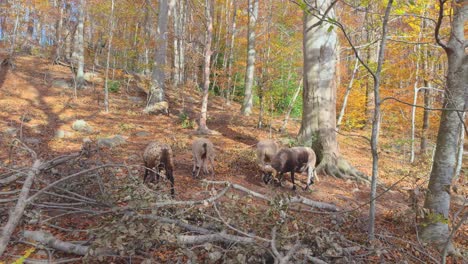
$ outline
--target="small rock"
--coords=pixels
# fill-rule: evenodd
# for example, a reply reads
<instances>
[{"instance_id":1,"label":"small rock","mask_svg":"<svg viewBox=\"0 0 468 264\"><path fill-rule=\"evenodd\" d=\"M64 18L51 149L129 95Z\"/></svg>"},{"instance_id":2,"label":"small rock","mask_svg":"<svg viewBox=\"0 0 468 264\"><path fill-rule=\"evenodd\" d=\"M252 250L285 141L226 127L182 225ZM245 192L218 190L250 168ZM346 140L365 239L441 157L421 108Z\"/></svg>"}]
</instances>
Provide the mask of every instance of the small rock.
<instances>
[{"instance_id":1,"label":"small rock","mask_svg":"<svg viewBox=\"0 0 468 264\"><path fill-rule=\"evenodd\" d=\"M93 129L86 121L82 120L76 120L72 125L73 130L83 132L92 133L93 131Z\"/></svg>"},{"instance_id":2,"label":"small rock","mask_svg":"<svg viewBox=\"0 0 468 264\"><path fill-rule=\"evenodd\" d=\"M71 87L71 86L68 82L67 80L61 79L55 79L57 80L53 80L52 85L54 87L66 89L70 89Z\"/></svg>"},{"instance_id":3,"label":"small rock","mask_svg":"<svg viewBox=\"0 0 468 264\"><path fill-rule=\"evenodd\" d=\"M141 103L145 102L145 99L141 98L142 97L132 96L128 96L128 99L133 102L136 103Z\"/></svg>"},{"instance_id":4,"label":"small rock","mask_svg":"<svg viewBox=\"0 0 468 264\"><path fill-rule=\"evenodd\" d=\"M57 138L68 138L73 136L73 132L68 131L59 129L59 130L56 131L55 136Z\"/></svg>"},{"instance_id":5,"label":"small rock","mask_svg":"<svg viewBox=\"0 0 468 264\"><path fill-rule=\"evenodd\" d=\"M4 132L5 133L9 135L14 137L15 135L16 137L18 129L13 127L9 127L5 129Z\"/></svg>"},{"instance_id":6,"label":"small rock","mask_svg":"<svg viewBox=\"0 0 468 264\"><path fill-rule=\"evenodd\" d=\"M84 77L85 81L95 83L99 83L103 82L103 78L100 77L98 73L89 72L85 72L87 73L84 73Z\"/></svg>"},{"instance_id":7,"label":"small rock","mask_svg":"<svg viewBox=\"0 0 468 264\"><path fill-rule=\"evenodd\" d=\"M126 141L124 137L120 135L116 135L116 136L109 138L104 138L98 139L98 146L102 147L106 147L110 148L118 146L123 144L127 142Z\"/></svg>"},{"instance_id":8,"label":"small rock","mask_svg":"<svg viewBox=\"0 0 468 264\"><path fill-rule=\"evenodd\" d=\"M151 135L152 134L146 131L141 131L136 133L135 132L135 136L140 137L146 137Z\"/></svg>"},{"instance_id":9,"label":"small rock","mask_svg":"<svg viewBox=\"0 0 468 264\"><path fill-rule=\"evenodd\" d=\"M221 253L222 252L217 251L209 253L209 255L210 263L214 263L220 259L224 255Z\"/></svg>"},{"instance_id":10,"label":"small rock","mask_svg":"<svg viewBox=\"0 0 468 264\"><path fill-rule=\"evenodd\" d=\"M22 141L26 144L34 145L38 145L41 141L40 139L34 138L26 138Z\"/></svg>"},{"instance_id":11,"label":"small rock","mask_svg":"<svg viewBox=\"0 0 468 264\"><path fill-rule=\"evenodd\" d=\"M42 249L37 251L36 250L35 255L40 256L48 256L48 254L44 249L43 251Z\"/></svg>"}]
</instances>

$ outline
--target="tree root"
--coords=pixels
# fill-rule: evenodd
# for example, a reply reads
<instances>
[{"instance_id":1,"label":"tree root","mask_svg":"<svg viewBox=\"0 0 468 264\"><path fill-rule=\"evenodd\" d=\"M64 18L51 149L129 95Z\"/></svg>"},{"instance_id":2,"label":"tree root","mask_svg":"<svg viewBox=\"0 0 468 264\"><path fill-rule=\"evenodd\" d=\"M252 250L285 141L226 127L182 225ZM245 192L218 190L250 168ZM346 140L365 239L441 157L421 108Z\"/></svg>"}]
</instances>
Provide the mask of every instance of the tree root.
<instances>
[{"instance_id":1,"label":"tree root","mask_svg":"<svg viewBox=\"0 0 468 264\"><path fill-rule=\"evenodd\" d=\"M349 164L347 160L342 157L335 158L330 155L326 155L319 164L316 169L318 173L331 176L342 179L349 179L354 180L360 183L370 184L370 181L367 176L363 173L359 171Z\"/></svg>"}]
</instances>

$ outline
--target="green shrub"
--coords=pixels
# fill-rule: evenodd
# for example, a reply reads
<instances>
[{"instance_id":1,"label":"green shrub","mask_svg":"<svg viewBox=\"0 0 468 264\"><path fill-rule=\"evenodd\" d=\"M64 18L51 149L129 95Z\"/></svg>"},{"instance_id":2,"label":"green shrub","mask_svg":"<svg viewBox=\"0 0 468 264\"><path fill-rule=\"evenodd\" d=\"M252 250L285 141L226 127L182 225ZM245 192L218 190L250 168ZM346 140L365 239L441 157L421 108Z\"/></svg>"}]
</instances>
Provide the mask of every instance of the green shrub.
<instances>
[{"instance_id":1,"label":"green shrub","mask_svg":"<svg viewBox=\"0 0 468 264\"><path fill-rule=\"evenodd\" d=\"M192 120L190 118L186 112L181 112L183 113L179 114L179 119L181 123L182 128L187 129L193 129L195 126L195 122Z\"/></svg>"},{"instance_id":2,"label":"green shrub","mask_svg":"<svg viewBox=\"0 0 468 264\"><path fill-rule=\"evenodd\" d=\"M119 92L120 88L120 82L115 80L108 80L107 83L108 91L114 93Z\"/></svg>"}]
</instances>

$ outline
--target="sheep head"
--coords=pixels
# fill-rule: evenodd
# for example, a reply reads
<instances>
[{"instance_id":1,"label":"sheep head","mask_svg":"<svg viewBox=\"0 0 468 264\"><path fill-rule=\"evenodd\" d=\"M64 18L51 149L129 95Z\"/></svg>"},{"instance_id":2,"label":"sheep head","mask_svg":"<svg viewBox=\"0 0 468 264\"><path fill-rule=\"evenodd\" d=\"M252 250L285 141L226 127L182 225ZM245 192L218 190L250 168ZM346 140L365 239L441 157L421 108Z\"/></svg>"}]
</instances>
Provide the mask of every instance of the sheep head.
<instances>
[{"instance_id":1,"label":"sheep head","mask_svg":"<svg viewBox=\"0 0 468 264\"><path fill-rule=\"evenodd\" d=\"M274 178L276 178L277 172L270 164L266 164L268 165L263 166L262 170L263 172L262 178L265 184L267 184Z\"/></svg>"}]
</instances>

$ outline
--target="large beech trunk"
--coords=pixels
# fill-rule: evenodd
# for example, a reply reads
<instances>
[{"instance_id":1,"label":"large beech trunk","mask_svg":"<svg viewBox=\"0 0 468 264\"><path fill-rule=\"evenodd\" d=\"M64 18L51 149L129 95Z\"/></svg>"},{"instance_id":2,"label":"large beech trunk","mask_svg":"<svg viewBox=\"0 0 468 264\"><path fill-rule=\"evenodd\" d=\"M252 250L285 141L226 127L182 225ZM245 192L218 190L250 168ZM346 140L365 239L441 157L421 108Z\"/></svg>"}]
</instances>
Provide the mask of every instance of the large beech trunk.
<instances>
[{"instance_id":1,"label":"large beech trunk","mask_svg":"<svg viewBox=\"0 0 468 264\"><path fill-rule=\"evenodd\" d=\"M438 43L443 47L447 55L448 61L447 81L444 105L445 111L442 112L437 139L437 143L428 188L425 199L424 207L427 211L422 227L421 238L425 241L435 244L441 251L448 246L448 254L456 254L457 252L451 243L447 241L450 235L449 222L450 196L450 188L455 171L457 156L457 144L460 132L463 113L460 111L452 111L466 109L468 96L468 57L465 52L466 44L464 33L464 25L466 22L468 14L468 1L464 0L452 1L453 15L451 26L451 32L448 44L443 44L438 38ZM436 38L438 34L438 29L436 26Z\"/></svg>"}]
</instances>

